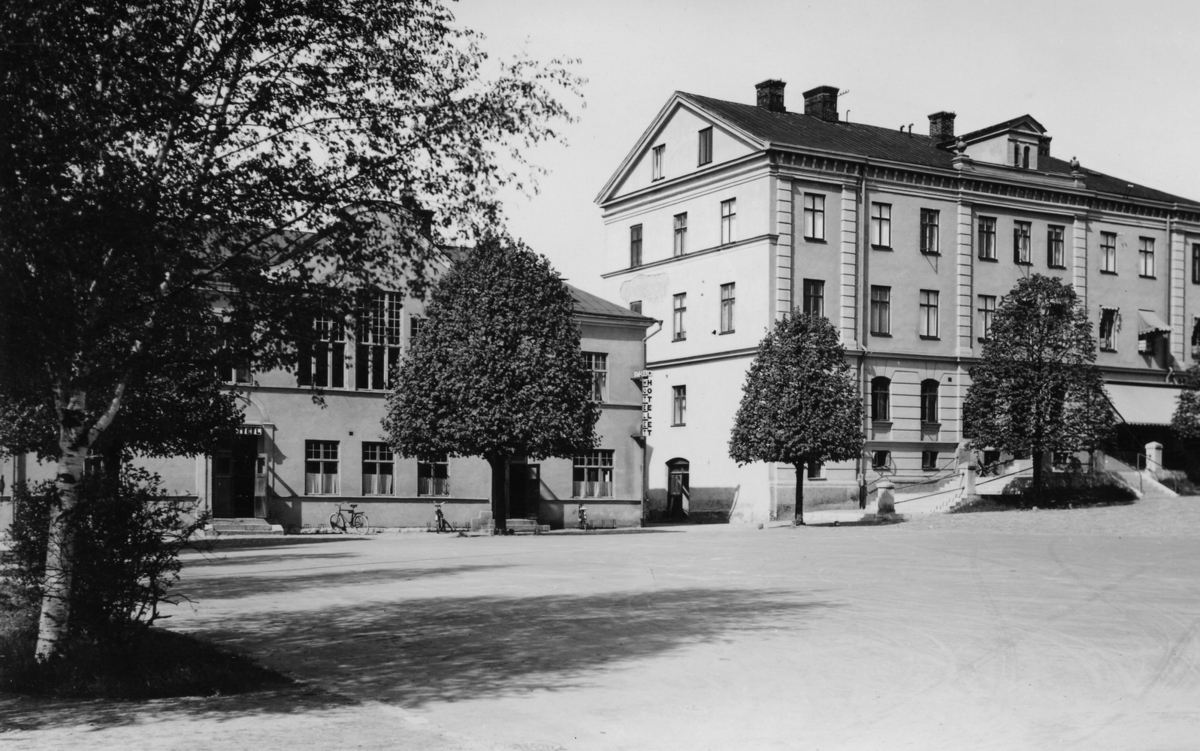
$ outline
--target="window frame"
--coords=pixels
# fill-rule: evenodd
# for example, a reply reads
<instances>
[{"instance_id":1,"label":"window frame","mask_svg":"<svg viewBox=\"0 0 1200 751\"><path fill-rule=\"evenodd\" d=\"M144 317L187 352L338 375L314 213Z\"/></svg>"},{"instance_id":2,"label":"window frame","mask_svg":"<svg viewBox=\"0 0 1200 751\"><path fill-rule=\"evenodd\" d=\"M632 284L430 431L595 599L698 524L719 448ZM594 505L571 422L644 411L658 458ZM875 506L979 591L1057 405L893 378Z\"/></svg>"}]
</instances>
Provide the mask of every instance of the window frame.
<instances>
[{"instance_id":1,"label":"window frame","mask_svg":"<svg viewBox=\"0 0 1200 751\"><path fill-rule=\"evenodd\" d=\"M686 426L687 410L687 396L686 385L672 386L672 427L681 426Z\"/></svg>"},{"instance_id":2,"label":"window frame","mask_svg":"<svg viewBox=\"0 0 1200 751\"><path fill-rule=\"evenodd\" d=\"M870 334L873 336L890 337L890 298L891 286L871 285L870 294Z\"/></svg>"},{"instance_id":3,"label":"window frame","mask_svg":"<svg viewBox=\"0 0 1200 751\"><path fill-rule=\"evenodd\" d=\"M993 324L997 301L997 295L977 295L979 303L977 310L980 316L980 332L978 336L978 342L987 342L990 338L990 332Z\"/></svg>"},{"instance_id":4,"label":"window frame","mask_svg":"<svg viewBox=\"0 0 1200 751\"><path fill-rule=\"evenodd\" d=\"M651 181L654 182L664 179L664 168L665 144L660 144L652 148L651 161L652 177Z\"/></svg>"},{"instance_id":5,"label":"window frame","mask_svg":"<svg viewBox=\"0 0 1200 751\"><path fill-rule=\"evenodd\" d=\"M727 245L737 241L737 223L736 198L731 198L720 202L721 211L720 240L720 245Z\"/></svg>"},{"instance_id":6,"label":"window frame","mask_svg":"<svg viewBox=\"0 0 1200 751\"><path fill-rule=\"evenodd\" d=\"M678 293L673 296L673 307L672 312L673 334L672 341L683 341L687 339L686 320L685 316L687 309L686 301L687 293Z\"/></svg>"},{"instance_id":7,"label":"window frame","mask_svg":"<svg viewBox=\"0 0 1200 751\"><path fill-rule=\"evenodd\" d=\"M607 359L607 353L597 352L582 352L586 368L592 375L591 400L600 404L609 403L609 391Z\"/></svg>"},{"instance_id":8,"label":"window frame","mask_svg":"<svg viewBox=\"0 0 1200 751\"><path fill-rule=\"evenodd\" d=\"M1066 269L1065 244L1065 227L1058 225L1048 225L1047 230L1047 268Z\"/></svg>"},{"instance_id":9,"label":"window frame","mask_svg":"<svg viewBox=\"0 0 1200 751\"><path fill-rule=\"evenodd\" d=\"M892 203L872 202L871 215L871 244L873 248L882 249L891 249L892 245L891 226L891 215Z\"/></svg>"},{"instance_id":10,"label":"window frame","mask_svg":"<svg viewBox=\"0 0 1200 751\"><path fill-rule=\"evenodd\" d=\"M680 257L686 255L687 249L687 211L674 215L673 220L673 257Z\"/></svg>"},{"instance_id":11,"label":"window frame","mask_svg":"<svg viewBox=\"0 0 1200 751\"><path fill-rule=\"evenodd\" d=\"M938 451L934 450L922 450L922 471L937 471L937 463Z\"/></svg>"},{"instance_id":12,"label":"window frame","mask_svg":"<svg viewBox=\"0 0 1200 751\"><path fill-rule=\"evenodd\" d=\"M712 163L713 159L713 127L709 126L698 131L698 166L703 166Z\"/></svg>"},{"instance_id":13,"label":"window frame","mask_svg":"<svg viewBox=\"0 0 1200 751\"><path fill-rule=\"evenodd\" d=\"M344 324L328 316L321 315L313 319L312 338L298 343L297 385L301 387L312 387L320 389L345 389L347 372L346 349L348 342Z\"/></svg>"},{"instance_id":14,"label":"window frame","mask_svg":"<svg viewBox=\"0 0 1200 751\"><path fill-rule=\"evenodd\" d=\"M572 499L615 498L615 463L613 450L594 449L586 453L573 456L572 472ZM588 492L590 485L600 486L597 491L603 490L603 486L607 485L607 493L597 492ZM591 480L588 476L594 473L597 479L607 476L608 480L600 479ZM582 475L582 479L577 479Z\"/></svg>"},{"instance_id":15,"label":"window frame","mask_svg":"<svg viewBox=\"0 0 1200 751\"><path fill-rule=\"evenodd\" d=\"M940 255L940 211L935 209L920 208L920 252L924 255L930 255L935 256Z\"/></svg>"},{"instance_id":16,"label":"window frame","mask_svg":"<svg viewBox=\"0 0 1200 751\"><path fill-rule=\"evenodd\" d=\"M1111 307L1101 307L1099 324L1097 330L1099 350L1103 352L1117 352L1117 335L1119 328L1119 308ZM1106 317L1108 321L1108 330L1106 335L1105 329Z\"/></svg>"},{"instance_id":17,"label":"window frame","mask_svg":"<svg viewBox=\"0 0 1200 751\"><path fill-rule=\"evenodd\" d=\"M731 282L720 285L720 325L719 334L725 334L734 333L735 329L735 309L736 295L735 282Z\"/></svg>"},{"instance_id":18,"label":"window frame","mask_svg":"<svg viewBox=\"0 0 1200 751\"><path fill-rule=\"evenodd\" d=\"M877 376L871 379L871 413L870 418L873 423L891 423L890 404L890 390L891 380L884 376Z\"/></svg>"},{"instance_id":19,"label":"window frame","mask_svg":"<svg viewBox=\"0 0 1200 751\"><path fill-rule=\"evenodd\" d=\"M824 280L810 279L802 279L802 312L809 315L825 317L824 306Z\"/></svg>"},{"instance_id":20,"label":"window frame","mask_svg":"<svg viewBox=\"0 0 1200 751\"><path fill-rule=\"evenodd\" d=\"M825 194L804 192L803 200L804 238L809 241L825 242Z\"/></svg>"},{"instance_id":21,"label":"window frame","mask_svg":"<svg viewBox=\"0 0 1200 751\"><path fill-rule=\"evenodd\" d=\"M1192 284L1200 284L1200 243L1192 243Z\"/></svg>"},{"instance_id":22,"label":"window frame","mask_svg":"<svg viewBox=\"0 0 1200 751\"><path fill-rule=\"evenodd\" d=\"M340 448L340 441L314 440L305 440L305 496L341 496L340 471L341 467ZM317 476L322 478L318 483L318 489L314 489L310 482L309 476ZM310 465L318 465L320 472L309 472ZM328 472L332 464L333 473ZM324 478L333 478L329 482Z\"/></svg>"},{"instance_id":23,"label":"window frame","mask_svg":"<svg viewBox=\"0 0 1200 751\"><path fill-rule=\"evenodd\" d=\"M977 256L979 260L997 262L997 218L988 216L978 216L977 221L977 233L978 243Z\"/></svg>"},{"instance_id":24,"label":"window frame","mask_svg":"<svg viewBox=\"0 0 1200 751\"><path fill-rule=\"evenodd\" d=\"M938 290L932 290L920 289L919 294L919 334L921 338L933 340L940 339L940 295Z\"/></svg>"},{"instance_id":25,"label":"window frame","mask_svg":"<svg viewBox=\"0 0 1200 751\"><path fill-rule=\"evenodd\" d=\"M358 391L390 391L395 385L392 379L393 370L398 366L403 356L403 331L404 315L402 294L397 292L375 291L357 308L355 334L355 372L354 389Z\"/></svg>"},{"instance_id":26,"label":"window frame","mask_svg":"<svg viewBox=\"0 0 1200 751\"><path fill-rule=\"evenodd\" d=\"M363 441L361 445L361 490L363 496L394 497L397 493L396 480L396 456L389 445L383 442ZM369 490L367 479L368 475L390 477L390 491L381 493L376 480L376 487ZM387 472L377 471L368 473L369 466L377 470L388 468ZM379 458L385 455L389 458Z\"/></svg>"},{"instance_id":27,"label":"window frame","mask_svg":"<svg viewBox=\"0 0 1200 751\"><path fill-rule=\"evenodd\" d=\"M872 470L888 470L891 466L891 450L880 449L872 451Z\"/></svg>"},{"instance_id":28,"label":"window frame","mask_svg":"<svg viewBox=\"0 0 1200 751\"><path fill-rule=\"evenodd\" d=\"M417 497L449 497L451 493L449 481L448 457L418 458L417 465Z\"/></svg>"},{"instance_id":29,"label":"window frame","mask_svg":"<svg viewBox=\"0 0 1200 751\"><path fill-rule=\"evenodd\" d=\"M1032 265L1032 221L1014 220L1013 239L1014 263L1018 265Z\"/></svg>"},{"instance_id":30,"label":"window frame","mask_svg":"<svg viewBox=\"0 0 1200 751\"><path fill-rule=\"evenodd\" d=\"M923 425L940 425L940 382L936 379L923 379L920 384L920 420Z\"/></svg>"},{"instance_id":31,"label":"window frame","mask_svg":"<svg viewBox=\"0 0 1200 751\"><path fill-rule=\"evenodd\" d=\"M637 268L643 265L643 224L630 225L630 268Z\"/></svg>"},{"instance_id":32,"label":"window frame","mask_svg":"<svg viewBox=\"0 0 1200 751\"><path fill-rule=\"evenodd\" d=\"M1101 231L1101 262L1100 273L1105 274L1117 274L1117 233L1113 232Z\"/></svg>"},{"instance_id":33,"label":"window frame","mask_svg":"<svg viewBox=\"0 0 1200 751\"><path fill-rule=\"evenodd\" d=\"M1156 279L1155 258L1155 239L1153 238L1140 236L1138 249L1139 259L1139 278Z\"/></svg>"}]
</instances>

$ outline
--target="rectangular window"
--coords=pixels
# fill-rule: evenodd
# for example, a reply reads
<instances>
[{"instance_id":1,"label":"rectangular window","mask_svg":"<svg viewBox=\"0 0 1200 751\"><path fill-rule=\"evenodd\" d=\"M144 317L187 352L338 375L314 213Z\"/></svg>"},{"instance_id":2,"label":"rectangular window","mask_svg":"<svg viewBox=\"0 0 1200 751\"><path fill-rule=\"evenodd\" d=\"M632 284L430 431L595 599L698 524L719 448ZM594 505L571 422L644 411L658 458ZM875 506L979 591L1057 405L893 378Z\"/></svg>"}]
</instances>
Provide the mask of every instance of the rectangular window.
<instances>
[{"instance_id":1,"label":"rectangular window","mask_svg":"<svg viewBox=\"0 0 1200 751\"><path fill-rule=\"evenodd\" d=\"M638 314L642 314L642 301L634 301L629 303L629 309L633 312Z\"/></svg>"},{"instance_id":2,"label":"rectangular window","mask_svg":"<svg viewBox=\"0 0 1200 751\"><path fill-rule=\"evenodd\" d=\"M929 471L937 470L937 460L938 452L936 451L926 450L922 452L922 470Z\"/></svg>"},{"instance_id":3,"label":"rectangular window","mask_svg":"<svg viewBox=\"0 0 1200 751\"><path fill-rule=\"evenodd\" d=\"M712 154L713 150L713 129L709 127L703 129L698 132L698 165L701 166L711 163L713 158Z\"/></svg>"},{"instance_id":4,"label":"rectangular window","mask_svg":"<svg viewBox=\"0 0 1200 751\"><path fill-rule=\"evenodd\" d=\"M883 450L880 450L872 452L872 468L878 470L888 469L890 467L891 461L890 451Z\"/></svg>"},{"instance_id":5,"label":"rectangular window","mask_svg":"<svg viewBox=\"0 0 1200 751\"><path fill-rule=\"evenodd\" d=\"M446 457L438 457L431 460L418 460L418 496L449 496L450 492L448 476L448 462Z\"/></svg>"},{"instance_id":6,"label":"rectangular window","mask_svg":"<svg viewBox=\"0 0 1200 751\"><path fill-rule=\"evenodd\" d=\"M996 253L996 219L992 217L978 217L978 258L982 260L989 260L993 261L997 260Z\"/></svg>"},{"instance_id":7,"label":"rectangular window","mask_svg":"<svg viewBox=\"0 0 1200 751\"><path fill-rule=\"evenodd\" d=\"M305 495L340 495L339 478L339 444L335 441L306 441L305 482Z\"/></svg>"},{"instance_id":8,"label":"rectangular window","mask_svg":"<svg viewBox=\"0 0 1200 751\"><path fill-rule=\"evenodd\" d=\"M346 344L344 326L330 317L315 318L312 339L299 343L298 383L302 386L314 386L318 388L345 388Z\"/></svg>"},{"instance_id":9,"label":"rectangular window","mask_svg":"<svg viewBox=\"0 0 1200 751\"><path fill-rule=\"evenodd\" d=\"M872 203L871 214L871 242L873 246L891 248L891 205L882 203Z\"/></svg>"},{"instance_id":10,"label":"rectangular window","mask_svg":"<svg viewBox=\"0 0 1200 751\"><path fill-rule=\"evenodd\" d=\"M1031 222L1017 221L1014 225L1014 260L1015 264L1028 265L1032 264L1031 247Z\"/></svg>"},{"instance_id":11,"label":"rectangular window","mask_svg":"<svg viewBox=\"0 0 1200 751\"><path fill-rule=\"evenodd\" d=\"M920 247L921 253L929 255L939 255L939 211L923 208L920 213L921 221L921 232Z\"/></svg>"},{"instance_id":12,"label":"rectangular window","mask_svg":"<svg viewBox=\"0 0 1200 751\"><path fill-rule=\"evenodd\" d=\"M1139 237L1139 277L1155 278L1154 239L1151 238Z\"/></svg>"},{"instance_id":13,"label":"rectangular window","mask_svg":"<svg viewBox=\"0 0 1200 751\"><path fill-rule=\"evenodd\" d=\"M362 442L362 495L381 495L390 496L395 494L394 477L394 456L390 448L386 443L370 442Z\"/></svg>"},{"instance_id":14,"label":"rectangular window","mask_svg":"<svg viewBox=\"0 0 1200 751\"><path fill-rule=\"evenodd\" d=\"M674 232L673 255L677 257L686 254L687 250L687 213L682 213L674 216Z\"/></svg>"},{"instance_id":15,"label":"rectangular window","mask_svg":"<svg viewBox=\"0 0 1200 751\"><path fill-rule=\"evenodd\" d=\"M607 384L608 380L607 359L606 353L599 353L583 352L585 366L592 374L592 386L591 397L593 401L600 403L608 402Z\"/></svg>"},{"instance_id":16,"label":"rectangular window","mask_svg":"<svg viewBox=\"0 0 1200 751\"><path fill-rule=\"evenodd\" d=\"M1101 273L1117 274L1117 237L1116 233L1110 232L1101 232Z\"/></svg>"},{"instance_id":17,"label":"rectangular window","mask_svg":"<svg viewBox=\"0 0 1200 751\"><path fill-rule=\"evenodd\" d=\"M920 335L924 338L939 338L939 291L919 290L919 323Z\"/></svg>"},{"instance_id":18,"label":"rectangular window","mask_svg":"<svg viewBox=\"0 0 1200 751\"><path fill-rule=\"evenodd\" d=\"M1049 226L1047 234L1047 265L1051 268L1065 268L1064 233L1064 228L1060 226Z\"/></svg>"},{"instance_id":19,"label":"rectangular window","mask_svg":"<svg viewBox=\"0 0 1200 751\"><path fill-rule=\"evenodd\" d=\"M890 287L871 285L870 331L872 335L890 336Z\"/></svg>"},{"instance_id":20,"label":"rectangular window","mask_svg":"<svg viewBox=\"0 0 1200 751\"><path fill-rule=\"evenodd\" d=\"M687 399L686 386L675 386L673 389L673 413L672 415L673 425L681 426L686 424Z\"/></svg>"},{"instance_id":21,"label":"rectangular window","mask_svg":"<svg viewBox=\"0 0 1200 751\"><path fill-rule=\"evenodd\" d=\"M939 399L939 381L935 379L927 379L921 382L920 391L920 419L922 423L936 424L940 422Z\"/></svg>"},{"instance_id":22,"label":"rectangular window","mask_svg":"<svg viewBox=\"0 0 1200 751\"><path fill-rule=\"evenodd\" d=\"M820 462L811 461L807 463L807 479L814 480L824 479L824 465Z\"/></svg>"},{"instance_id":23,"label":"rectangular window","mask_svg":"<svg viewBox=\"0 0 1200 751\"><path fill-rule=\"evenodd\" d=\"M614 498L613 481L613 460L614 452L610 450L596 450L574 457L572 494L574 498Z\"/></svg>"},{"instance_id":24,"label":"rectangular window","mask_svg":"<svg viewBox=\"0 0 1200 751\"><path fill-rule=\"evenodd\" d=\"M721 202L721 221L720 230L721 244L726 244L735 242L737 237L736 229L736 199L730 199Z\"/></svg>"},{"instance_id":25,"label":"rectangular window","mask_svg":"<svg viewBox=\"0 0 1200 751\"><path fill-rule=\"evenodd\" d=\"M803 279L803 293L802 312L815 316L824 316L824 280Z\"/></svg>"},{"instance_id":26,"label":"rectangular window","mask_svg":"<svg viewBox=\"0 0 1200 751\"><path fill-rule=\"evenodd\" d=\"M635 268L642 265L642 225L638 224L630 227L630 267Z\"/></svg>"},{"instance_id":27,"label":"rectangular window","mask_svg":"<svg viewBox=\"0 0 1200 751\"><path fill-rule=\"evenodd\" d=\"M659 145L652 148L652 181L660 180L664 177L663 166L663 162L665 150L665 145Z\"/></svg>"},{"instance_id":28,"label":"rectangular window","mask_svg":"<svg viewBox=\"0 0 1200 751\"><path fill-rule=\"evenodd\" d=\"M978 295L979 305L978 311L979 315L979 341L987 341L990 337L993 320L996 308L996 296L988 295Z\"/></svg>"},{"instance_id":29,"label":"rectangular window","mask_svg":"<svg viewBox=\"0 0 1200 751\"><path fill-rule=\"evenodd\" d=\"M401 354L402 308L402 297L399 293L374 292L366 303L358 308L356 332L355 387L360 390L383 390L393 388L392 377L394 368L399 364Z\"/></svg>"},{"instance_id":30,"label":"rectangular window","mask_svg":"<svg viewBox=\"0 0 1200 751\"><path fill-rule=\"evenodd\" d=\"M720 291L720 333L724 334L734 332L735 283L721 284Z\"/></svg>"},{"instance_id":31,"label":"rectangular window","mask_svg":"<svg viewBox=\"0 0 1200 751\"><path fill-rule=\"evenodd\" d=\"M413 342L420 336L425 322L424 318L412 315L410 317L410 325L409 346L411 347Z\"/></svg>"},{"instance_id":32,"label":"rectangular window","mask_svg":"<svg viewBox=\"0 0 1200 751\"><path fill-rule=\"evenodd\" d=\"M1193 265L1192 272L1192 282L1195 284L1200 284L1200 244L1193 244L1192 249L1192 261Z\"/></svg>"},{"instance_id":33,"label":"rectangular window","mask_svg":"<svg viewBox=\"0 0 1200 751\"><path fill-rule=\"evenodd\" d=\"M1100 314L1099 337L1099 346L1101 350L1108 351L1116 351L1116 336L1118 324L1118 309L1114 308L1101 308Z\"/></svg>"},{"instance_id":34,"label":"rectangular window","mask_svg":"<svg viewBox=\"0 0 1200 751\"><path fill-rule=\"evenodd\" d=\"M686 293L673 295L673 340L678 341L686 339L686 323L685 319L686 309Z\"/></svg>"},{"instance_id":35,"label":"rectangular window","mask_svg":"<svg viewBox=\"0 0 1200 751\"><path fill-rule=\"evenodd\" d=\"M805 193L804 198L804 230L806 239L825 240L825 195Z\"/></svg>"},{"instance_id":36,"label":"rectangular window","mask_svg":"<svg viewBox=\"0 0 1200 751\"><path fill-rule=\"evenodd\" d=\"M1200 347L1200 317L1193 317L1193 327L1191 341L1191 345L1193 348Z\"/></svg>"}]
</instances>

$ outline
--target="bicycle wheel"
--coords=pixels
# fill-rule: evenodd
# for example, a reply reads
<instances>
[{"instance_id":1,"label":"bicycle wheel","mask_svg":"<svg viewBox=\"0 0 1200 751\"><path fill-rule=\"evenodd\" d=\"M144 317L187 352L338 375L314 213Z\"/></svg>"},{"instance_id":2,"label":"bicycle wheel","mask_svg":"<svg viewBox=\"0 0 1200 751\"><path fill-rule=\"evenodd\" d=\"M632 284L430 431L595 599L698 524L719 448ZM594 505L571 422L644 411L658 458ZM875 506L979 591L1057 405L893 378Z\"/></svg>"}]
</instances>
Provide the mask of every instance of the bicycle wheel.
<instances>
[{"instance_id":1,"label":"bicycle wheel","mask_svg":"<svg viewBox=\"0 0 1200 751\"><path fill-rule=\"evenodd\" d=\"M345 521L340 512L334 512L329 519L329 524L331 531L338 531L345 532Z\"/></svg>"},{"instance_id":2,"label":"bicycle wheel","mask_svg":"<svg viewBox=\"0 0 1200 751\"><path fill-rule=\"evenodd\" d=\"M352 517L351 522L351 526L354 527L356 532L362 534L367 534L369 531L369 522L367 516L360 512L356 512Z\"/></svg>"}]
</instances>

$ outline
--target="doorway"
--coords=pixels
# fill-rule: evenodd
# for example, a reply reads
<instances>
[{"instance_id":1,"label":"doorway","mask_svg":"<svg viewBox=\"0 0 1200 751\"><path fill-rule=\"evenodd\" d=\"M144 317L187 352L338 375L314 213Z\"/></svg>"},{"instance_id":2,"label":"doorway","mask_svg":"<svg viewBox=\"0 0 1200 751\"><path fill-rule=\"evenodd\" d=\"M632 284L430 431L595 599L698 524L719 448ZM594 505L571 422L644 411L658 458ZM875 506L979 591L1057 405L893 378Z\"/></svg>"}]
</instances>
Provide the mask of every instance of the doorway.
<instances>
[{"instance_id":1,"label":"doorway","mask_svg":"<svg viewBox=\"0 0 1200 751\"><path fill-rule=\"evenodd\" d=\"M689 491L690 483L690 463L684 459L673 459L667 463L668 467L668 487L666 517L671 518L687 518L690 504L690 495Z\"/></svg>"},{"instance_id":2,"label":"doorway","mask_svg":"<svg viewBox=\"0 0 1200 751\"><path fill-rule=\"evenodd\" d=\"M213 454L212 503L213 516L217 518L251 518L256 516L255 500L261 463L265 461L259 454L259 436L255 434L238 434L231 436L226 446Z\"/></svg>"},{"instance_id":3,"label":"doorway","mask_svg":"<svg viewBox=\"0 0 1200 751\"><path fill-rule=\"evenodd\" d=\"M540 464L513 463L509 465L509 501L508 518L538 520L540 508Z\"/></svg>"}]
</instances>

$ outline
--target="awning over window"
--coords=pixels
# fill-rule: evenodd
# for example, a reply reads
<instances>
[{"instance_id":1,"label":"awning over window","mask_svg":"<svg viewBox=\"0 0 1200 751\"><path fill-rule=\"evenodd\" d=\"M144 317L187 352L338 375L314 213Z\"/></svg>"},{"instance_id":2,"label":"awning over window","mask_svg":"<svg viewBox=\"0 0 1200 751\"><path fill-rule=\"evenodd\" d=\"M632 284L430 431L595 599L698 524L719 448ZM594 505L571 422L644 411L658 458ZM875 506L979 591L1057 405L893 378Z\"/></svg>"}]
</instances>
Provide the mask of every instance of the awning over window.
<instances>
[{"instance_id":1,"label":"awning over window","mask_svg":"<svg viewBox=\"0 0 1200 751\"><path fill-rule=\"evenodd\" d=\"M1139 338L1143 338L1157 333L1169 334L1171 330L1170 326L1165 323L1154 311L1139 310Z\"/></svg>"},{"instance_id":2,"label":"awning over window","mask_svg":"<svg viewBox=\"0 0 1200 751\"><path fill-rule=\"evenodd\" d=\"M1182 389L1176 387L1122 384L1105 384L1111 403L1123 422L1134 425L1170 425L1178 402L1178 396Z\"/></svg>"}]
</instances>

